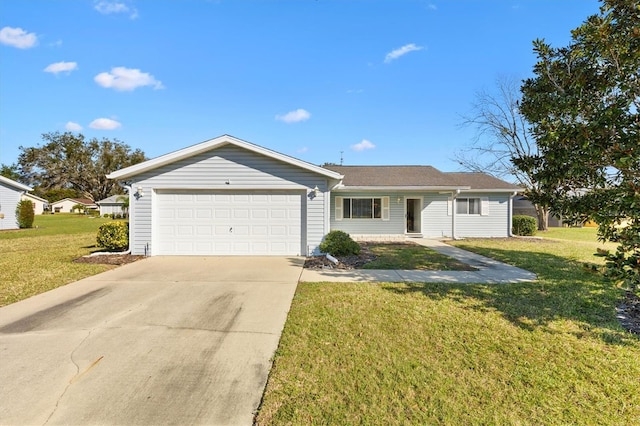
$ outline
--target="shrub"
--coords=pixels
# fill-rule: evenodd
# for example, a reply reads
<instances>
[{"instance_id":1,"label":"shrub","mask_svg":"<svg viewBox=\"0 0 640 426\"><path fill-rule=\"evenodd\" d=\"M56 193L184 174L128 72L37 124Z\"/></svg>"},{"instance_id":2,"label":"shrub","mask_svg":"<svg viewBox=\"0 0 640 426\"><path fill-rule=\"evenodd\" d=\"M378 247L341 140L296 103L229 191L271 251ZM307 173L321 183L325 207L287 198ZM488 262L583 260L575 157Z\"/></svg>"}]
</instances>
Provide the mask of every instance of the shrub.
<instances>
[{"instance_id":1,"label":"shrub","mask_svg":"<svg viewBox=\"0 0 640 426\"><path fill-rule=\"evenodd\" d=\"M328 233L323 241L320 245L320 250L325 253L328 253L335 256L341 256L356 255L360 253L360 245L352 239L346 232L335 230Z\"/></svg>"},{"instance_id":2,"label":"shrub","mask_svg":"<svg viewBox=\"0 0 640 426\"><path fill-rule=\"evenodd\" d=\"M108 213L106 213L104 214L103 215L104 218L109 218L110 216L110 214Z\"/></svg>"},{"instance_id":3,"label":"shrub","mask_svg":"<svg viewBox=\"0 0 640 426\"><path fill-rule=\"evenodd\" d=\"M537 228L537 222L536 218L530 216L522 215L515 215L512 219L512 233L519 236L532 236L536 234Z\"/></svg>"},{"instance_id":4,"label":"shrub","mask_svg":"<svg viewBox=\"0 0 640 426\"><path fill-rule=\"evenodd\" d=\"M109 222L101 225L99 228L96 241L99 247L103 247L108 250L123 250L127 248L129 244L129 222L117 221L115 222Z\"/></svg>"},{"instance_id":5,"label":"shrub","mask_svg":"<svg viewBox=\"0 0 640 426\"><path fill-rule=\"evenodd\" d=\"M18 223L19 228L32 228L34 220L34 208L33 203L29 200L22 200L17 204L16 211L16 216Z\"/></svg>"}]
</instances>

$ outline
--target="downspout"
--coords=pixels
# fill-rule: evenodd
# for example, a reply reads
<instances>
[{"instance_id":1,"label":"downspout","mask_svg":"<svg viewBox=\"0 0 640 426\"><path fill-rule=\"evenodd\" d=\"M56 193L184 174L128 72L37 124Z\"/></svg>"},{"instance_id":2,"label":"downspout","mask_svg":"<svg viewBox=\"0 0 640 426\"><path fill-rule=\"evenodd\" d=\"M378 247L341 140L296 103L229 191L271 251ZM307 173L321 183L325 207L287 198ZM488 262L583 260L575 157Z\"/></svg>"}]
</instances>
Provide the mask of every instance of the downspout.
<instances>
[{"instance_id":1,"label":"downspout","mask_svg":"<svg viewBox=\"0 0 640 426\"><path fill-rule=\"evenodd\" d=\"M509 198L508 215L508 237L513 237L512 228L513 208L513 199L517 194L517 192L513 192L510 196Z\"/></svg>"},{"instance_id":2,"label":"downspout","mask_svg":"<svg viewBox=\"0 0 640 426\"><path fill-rule=\"evenodd\" d=\"M459 194L460 194L461 190L457 189L456 191L452 193L452 207L451 205L452 211L452 239L455 240L457 239L456 234L456 199Z\"/></svg>"}]
</instances>

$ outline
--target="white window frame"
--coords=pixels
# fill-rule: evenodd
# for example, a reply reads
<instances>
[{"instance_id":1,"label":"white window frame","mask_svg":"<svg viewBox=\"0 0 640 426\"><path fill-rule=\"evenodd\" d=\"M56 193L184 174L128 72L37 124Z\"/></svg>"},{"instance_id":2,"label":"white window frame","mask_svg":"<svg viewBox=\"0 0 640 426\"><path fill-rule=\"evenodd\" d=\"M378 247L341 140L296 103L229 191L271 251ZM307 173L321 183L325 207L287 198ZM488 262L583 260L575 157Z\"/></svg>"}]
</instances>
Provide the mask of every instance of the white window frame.
<instances>
[{"instance_id":1,"label":"white window frame","mask_svg":"<svg viewBox=\"0 0 640 426\"><path fill-rule=\"evenodd\" d=\"M455 197L455 209L456 215L477 216L485 216L489 215L489 201L488 197ZM476 200L478 207L479 211L476 213L469 213L469 200ZM466 212L462 212L458 210L458 208L462 202L466 202Z\"/></svg>"}]
</instances>

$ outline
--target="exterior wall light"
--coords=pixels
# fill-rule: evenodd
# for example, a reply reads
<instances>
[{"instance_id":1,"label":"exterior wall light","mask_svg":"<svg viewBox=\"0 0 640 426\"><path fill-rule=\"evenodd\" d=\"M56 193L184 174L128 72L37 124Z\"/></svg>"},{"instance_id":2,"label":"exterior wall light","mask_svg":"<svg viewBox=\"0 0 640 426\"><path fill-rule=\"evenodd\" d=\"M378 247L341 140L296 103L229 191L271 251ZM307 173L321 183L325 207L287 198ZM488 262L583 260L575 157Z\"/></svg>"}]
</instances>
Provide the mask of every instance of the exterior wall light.
<instances>
[{"instance_id":1,"label":"exterior wall light","mask_svg":"<svg viewBox=\"0 0 640 426\"><path fill-rule=\"evenodd\" d=\"M140 186L138 186L136 191L134 195L136 199L139 199L143 197L144 195L143 188Z\"/></svg>"},{"instance_id":2,"label":"exterior wall light","mask_svg":"<svg viewBox=\"0 0 640 426\"><path fill-rule=\"evenodd\" d=\"M316 197L319 195L320 191L317 185L316 185L313 190L313 194L315 198Z\"/></svg>"}]
</instances>

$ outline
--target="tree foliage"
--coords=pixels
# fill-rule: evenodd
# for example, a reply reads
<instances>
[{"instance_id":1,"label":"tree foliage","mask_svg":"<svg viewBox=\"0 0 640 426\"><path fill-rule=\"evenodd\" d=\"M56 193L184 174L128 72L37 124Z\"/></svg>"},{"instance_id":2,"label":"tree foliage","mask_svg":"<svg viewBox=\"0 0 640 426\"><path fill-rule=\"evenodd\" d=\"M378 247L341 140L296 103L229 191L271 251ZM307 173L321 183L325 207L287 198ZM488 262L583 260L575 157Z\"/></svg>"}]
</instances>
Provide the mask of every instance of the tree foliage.
<instances>
[{"instance_id":1,"label":"tree foliage","mask_svg":"<svg viewBox=\"0 0 640 426\"><path fill-rule=\"evenodd\" d=\"M529 171L521 169L515 166L514 159L519 159L539 154L535 138L530 132L528 123L520 110L520 101L521 97L519 82L512 78L502 77L496 81L496 93L481 91L476 94L476 98L472 106L472 113L463 117L463 125L476 127L476 137L470 145L455 154L457 162L466 169L475 172L487 173L498 178L515 178L517 184L525 190L524 195L531 199L539 199L534 204L538 218L538 230L546 230L548 226L549 207L540 198L536 197L541 187Z\"/></svg>"},{"instance_id":2,"label":"tree foliage","mask_svg":"<svg viewBox=\"0 0 640 426\"><path fill-rule=\"evenodd\" d=\"M533 47L538 59L534 69L535 76L525 81L523 88L522 113L532 125L532 130L538 142L539 154L526 157L517 162L518 167L532 174L545 190L537 197L537 201L549 203L558 212L577 221L592 218L599 226L600 239L619 243L616 253L607 253L609 275L628 284L633 288L640 288L640 18L640 3L636 0L605 0L598 14L591 16L579 27L572 31L572 41L568 47L553 48L543 40L536 40Z\"/></svg>"},{"instance_id":3,"label":"tree foliage","mask_svg":"<svg viewBox=\"0 0 640 426\"><path fill-rule=\"evenodd\" d=\"M118 169L142 162L146 159L144 153L138 149L132 151L131 147L117 140L99 139L93 138L88 140L81 134L74 134L70 132L60 133L56 132L43 134L44 145L35 147L20 147L21 152L18 161L23 179L33 186L37 186L42 192L57 189L72 189L80 192L85 196L94 200L99 200L115 194L122 193L122 189L117 182L107 179L106 175Z\"/></svg>"},{"instance_id":4,"label":"tree foliage","mask_svg":"<svg viewBox=\"0 0 640 426\"><path fill-rule=\"evenodd\" d=\"M15 164L8 165L4 164L0 164L0 175L10 179L17 182L21 182L22 177L19 172L19 167Z\"/></svg>"}]
</instances>

